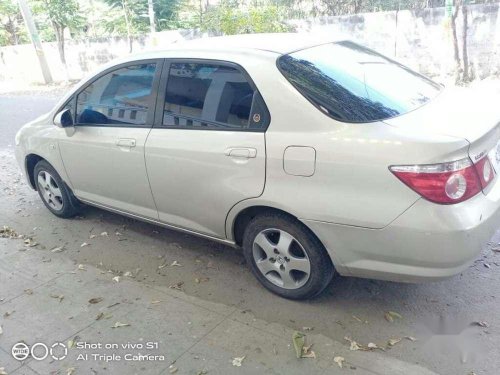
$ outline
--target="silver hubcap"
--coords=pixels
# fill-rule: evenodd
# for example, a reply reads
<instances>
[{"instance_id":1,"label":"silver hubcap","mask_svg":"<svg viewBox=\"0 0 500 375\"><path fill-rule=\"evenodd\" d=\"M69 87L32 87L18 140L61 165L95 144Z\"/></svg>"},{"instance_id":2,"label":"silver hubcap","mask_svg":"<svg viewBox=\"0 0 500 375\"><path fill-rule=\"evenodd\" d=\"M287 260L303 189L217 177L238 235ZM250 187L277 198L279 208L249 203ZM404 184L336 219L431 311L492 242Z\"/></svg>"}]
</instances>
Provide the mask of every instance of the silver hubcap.
<instances>
[{"instance_id":1,"label":"silver hubcap","mask_svg":"<svg viewBox=\"0 0 500 375\"><path fill-rule=\"evenodd\" d=\"M285 289L296 289L301 287L309 280L311 266L309 259L302 245L291 235L283 230L275 229L267 229L260 232L253 241L253 256L256 264L261 273L271 282L276 285Z\"/></svg>"},{"instance_id":2,"label":"silver hubcap","mask_svg":"<svg viewBox=\"0 0 500 375\"><path fill-rule=\"evenodd\" d=\"M45 202L56 211L60 211L63 207L63 200L61 191L56 182L54 178L46 171L40 171L37 178L38 186L42 196Z\"/></svg>"}]
</instances>

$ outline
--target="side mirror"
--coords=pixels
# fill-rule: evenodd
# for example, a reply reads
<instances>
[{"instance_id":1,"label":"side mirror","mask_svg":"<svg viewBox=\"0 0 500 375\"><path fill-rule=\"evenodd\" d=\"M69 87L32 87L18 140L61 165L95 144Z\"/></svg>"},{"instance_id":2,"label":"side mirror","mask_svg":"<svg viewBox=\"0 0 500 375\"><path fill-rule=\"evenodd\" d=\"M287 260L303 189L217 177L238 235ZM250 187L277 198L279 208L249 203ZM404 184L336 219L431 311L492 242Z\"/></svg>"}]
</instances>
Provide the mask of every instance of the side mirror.
<instances>
[{"instance_id":1,"label":"side mirror","mask_svg":"<svg viewBox=\"0 0 500 375\"><path fill-rule=\"evenodd\" d=\"M73 126L73 121L70 109L65 109L57 113L57 114L54 118L54 124L59 127L63 128Z\"/></svg>"}]
</instances>

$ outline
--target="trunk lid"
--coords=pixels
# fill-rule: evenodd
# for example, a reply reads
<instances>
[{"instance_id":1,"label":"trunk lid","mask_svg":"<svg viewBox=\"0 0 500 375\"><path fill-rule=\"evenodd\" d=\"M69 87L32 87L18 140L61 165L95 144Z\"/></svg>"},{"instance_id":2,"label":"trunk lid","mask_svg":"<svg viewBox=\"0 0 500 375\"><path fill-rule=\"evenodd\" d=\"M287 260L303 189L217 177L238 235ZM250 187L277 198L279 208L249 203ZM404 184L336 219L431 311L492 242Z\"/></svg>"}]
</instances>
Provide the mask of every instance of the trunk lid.
<instances>
[{"instance_id":1,"label":"trunk lid","mask_svg":"<svg viewBox=\"0 0 500 375\"><path fill-rule=\"evenodd\" d=\"M500 139L500 90L493 88L478 87L476 88L452 88L443 90L436 98L420 108L403 115L384 121L386 124L410 131L432 135L443 135L465 139L470 143L469 155L474 163L488 153L497 173L500 173L500 147L497 154L497 145Z\"/></svg>"}]
</instances>

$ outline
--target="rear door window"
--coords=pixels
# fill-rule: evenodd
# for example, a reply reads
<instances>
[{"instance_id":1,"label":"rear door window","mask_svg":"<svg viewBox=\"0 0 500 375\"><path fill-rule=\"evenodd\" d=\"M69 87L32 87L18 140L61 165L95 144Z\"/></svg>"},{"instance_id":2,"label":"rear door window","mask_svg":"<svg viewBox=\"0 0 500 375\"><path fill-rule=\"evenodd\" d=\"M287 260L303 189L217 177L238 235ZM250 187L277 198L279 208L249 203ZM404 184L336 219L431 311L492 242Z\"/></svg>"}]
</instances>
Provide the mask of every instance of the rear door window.
<instances>
[{"instance_id":1,"label":"rear door window","mask_svg":"<svg viewBox=\"0 0 500 375\"><path fill-rule=\"evenodd\" d=\"M436 96L442 90L440 85L402 65L374 51L354 43L345 41L316 46L281 56L278 60L278 67L284 76L295 86L297 90L322 111L339 121L360 123L387 119L406 113L423 105Z\"/></svg>"},{"instance_id":2,"label":"rear door window","mask_svg":"<svg viewBox=\"0 0 500 375\"><path fill-rule=\"evenodd\" d=\"M184 62L172 62L170 66L163 111L163 118L162 125L166 127L197 129L239 130L252 129L265 129L268 115L259 113L251 118L252 109L262 111L262 99L243 73L235 67L225 65Z\"/></svg>"}]
</instances>

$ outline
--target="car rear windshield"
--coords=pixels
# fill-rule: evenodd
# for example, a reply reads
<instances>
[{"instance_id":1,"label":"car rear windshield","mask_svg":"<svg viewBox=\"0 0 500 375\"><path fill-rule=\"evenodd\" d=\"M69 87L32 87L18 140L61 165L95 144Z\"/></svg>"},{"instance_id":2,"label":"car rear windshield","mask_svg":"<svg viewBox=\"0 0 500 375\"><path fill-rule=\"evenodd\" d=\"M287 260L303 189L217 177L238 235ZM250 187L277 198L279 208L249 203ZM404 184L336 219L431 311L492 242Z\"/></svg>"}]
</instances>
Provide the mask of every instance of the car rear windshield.
<instances>
[{"instance_id":1,"label":"car rear windshield","mask_svg":"<svg viewBox=\"0 0 500 375\"><path fill-rule=\"evenodd\" d=\"M361 123L387 119L406 113L423 105L440 93L442 86L402 65L374 51L349 41L343 41L316 46L281 56L278 60L278 67L284 76L295 86L297 90L322 111L339 121Z\"/></svg>"}]
</instances>

